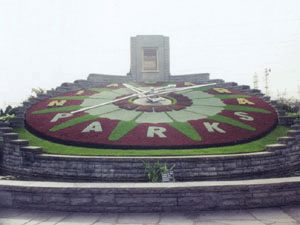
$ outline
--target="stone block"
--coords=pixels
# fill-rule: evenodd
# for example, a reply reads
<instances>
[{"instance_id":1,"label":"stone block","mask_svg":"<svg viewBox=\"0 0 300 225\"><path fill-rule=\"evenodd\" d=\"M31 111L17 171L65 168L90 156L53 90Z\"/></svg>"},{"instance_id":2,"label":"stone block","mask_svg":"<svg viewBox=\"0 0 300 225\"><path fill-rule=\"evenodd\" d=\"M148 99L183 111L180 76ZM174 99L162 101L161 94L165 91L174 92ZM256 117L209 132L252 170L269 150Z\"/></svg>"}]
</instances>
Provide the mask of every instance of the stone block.
<instances>
[{"instance_id":1,"label":"stone block","mask_svg":"<svg viewBox=\"0 0 300 225\"><path fill-rule=\"evenodd\" d=\"M300 130L300 124L294 124L296 125L292 125L291 128L294 130Z\"/></svg>"},{"instance_id":2,"label":"stone block","mask_svg":"<svg viewBox=\"0 0 300 225\"><path fill-rule=\"evenodd\" d=\"M32 193L20 192L15 192L14 195L14 200L17 205L19 204L24 205L28 204L32 204Z\"/></svg>"},{"instance_id":3,"label":"stone block","mask_svg":"<svg viewBox=\"0 0 300 225\"><path fill-rule=\"evenodd\" d=\"M113 194L104 194L106 195L102 194L104 195L98 195L94 196L94 201L96 205L114 205L115 203L115 195Z\"/></svg>"},{"instance_id":4,"label":"stone block","mask_svg":"<svg viewBox=\"0 0 300 225\"><path fill-rule=\"evenodd\" d=\"M44 150L40 147L36 146L24 146L26 147L22 147L21 150L22 151L26 152L30 152L34 154L41 154L43 151Z\"/></svg>"},{"instance_id":5,"label":"stone block","mask_svg":"<svg viewBox=\"0 0 300 225\"><path fill-rule=\"evenodd\" d=\"M224 170L226 171L227 170L232 170L236 168L237 166L235 161L231 162L225 162L223 166L224 166Z\"/></svg>"},{"instance_id":6,"label":"stone block","mask_svg":"<svg viewBox=\"0 0 300 225\"><path fill-rule=\"evenodd\" d=\"M219 201L218 204L219 205L223 208L238 208L242 205L244 204L241 204L241 200L237 200L235 199L233 200L227 200Z\"/></svg>"},{"instance_id":7,"label":"stone block","mask_svg":"<svg viewBox=\"0 0 300 225\"><path fill-rule=\"evenodd\" d=\"M275 198L274 197L272 198L266 198L262 199L262 203L264 207L271 207L280 206L284 204L284 199L285 201L284 197L281 197L279 196Z\"/></svg>"},{"instance_id":8,"label":"stone block","mask_svg":"<svg viewBox=\"0 0 300 225\"><path fill-rule=\"evenodd\" d=\"M290 126L294 124L294 120L295 118L288 116L279 116L279 125Z\"/></svg>"},{"instance_id":9,"label":"stone block","mask_svg":"<svg viewBox=\"0 0 300 225\"><path fill-rule=\"evenodd\" d=\"M37 203L39 203L40 197L42 197L43 201L46 202L48 203L46 204L59 204L61 205L66 204L70 204L70 198L69 194L65 193L44 193L40 193L40 195L34 195L33 197L33 201Z\"/></svg>"},{"instance_id":10,"label":"stone block","mask_svg":"<svg viewBox=\"0 0 300 225\"><path fill-rule=\"evenodd\" d=\"M300 130L288 130L287 132L287 136L295 137L296 136L300 135Z\"/></svg>"},{"instance_id":11,"label":"stone block","mask_svg":"<svg viewBox=\"0 0 300 225\"><path fill-rule=\"evenodd\" d=\"M247 208L251 208L262 207L263 205L262 198L258 198L254 199L246 199L245 202L245 206L249 207Z\"/></svg>"},{"instance_id":12,"label":"stone block","mask_svg":"<svg viewBox=\"0 0 300 225\"><path fill-rule=\"evenodd\" d=\"M291 145L294 144L296 139L294 138L296 137L287 136L285 137L278 137L277 140L279 144Z\"/></svg>"},{"instance_id":13,"label":"stone block","mask_svg":"<svg viewBox=\"0 0 300 225\"><path fill-rule=\"evenodd\" d=\"M286 203L284 204L299 204L300 202L300 196L298 195L288 195L290 196L285 196L284 202Z\"/></svg>"},{"instance_id":14,"label":"stone block","mask_svg":"<svg viewBox=\"0 0 300 225\"><path fill-rule=\"evenodd\" d=\"M261 198L259 199L265 198L270 196L269 192L265 192L263 191L261 192L255 192L254 191L253 196L254 199Z\"/></svg>"},{"instance_id":15,"label":"stone block","mask_svg":"<svg viewBox=\"0 0 300 225\"><path fill-rule=\"evenodd\" d=\"M177 199L175 198L162 198L164 197L158 198L152 198L151 195L150 195L139 198L124 197L126 196L122 197L124 198L118 197L115 198L117 205L122 206L133 206L137 205L150 206L158 206L156 205L165 206L176 206L177 204Z\"/></svg>"},{"instance_id":16,"label":"stone block","mask_svg":"<svg viewBox=\"0 0 300 225\"><path fill-rule=\"evenodd\" d=\"M11 133L13 130L13 128L5 126L4 127L0 127L0 135L6 133Z\"/></svg>"},{"instance_id":17,"label":"stone block","mask_svg":"<svg viewBox=\"0 0 300 225\"><path fill-rule=\"evenodd\" d=\"M273 152L278 150L282 150L286 148L286 145L284 144L272 144L270 145L266 145L266 151Z\"/></svg>"},{"instance_id":18,"label":"stone block","mask_svg":"<svg viewBox=\"0 0 300 225\"><path fill-rule=\"evenodd\" d=\"M28 146L29 145L29 141L27 140L19 139L15 139L17 140L12 140L11 143L15 145L24 146Z\"/></svg>"},{"instance_id":19,"label":"stone block","mask_svg":"<svg viewBox=\"0 0 300 225\"><path fill-rule=\"evenodd\" d=\"M12 193L9 191L0 191L0 206L5 207L11 207L12 205Z\"/></svg>"},{"instance_id":20,"label":"stone block","mask_svg":"<svg viewBox=\"0 0 300 225\"><path fill-rule=\"evenodd\" d=\"M78 206L91 205L93 201L93 200L92 196L86 197L88 196L76 197L72 196L71 198L70 196L70 202L71 206Z\"/></svg>"},{"instance_id":21,"label":"stone block","mask_svg":"<svg viewBox=\"0 0 300 225\"><path fill-rule=\"evenodd\" d=\"M10 142L8 141L12 140L18 139L19 134L17 133L4 133L3 136L3 141L6 142Z\"/></svg>"}]
</instances>

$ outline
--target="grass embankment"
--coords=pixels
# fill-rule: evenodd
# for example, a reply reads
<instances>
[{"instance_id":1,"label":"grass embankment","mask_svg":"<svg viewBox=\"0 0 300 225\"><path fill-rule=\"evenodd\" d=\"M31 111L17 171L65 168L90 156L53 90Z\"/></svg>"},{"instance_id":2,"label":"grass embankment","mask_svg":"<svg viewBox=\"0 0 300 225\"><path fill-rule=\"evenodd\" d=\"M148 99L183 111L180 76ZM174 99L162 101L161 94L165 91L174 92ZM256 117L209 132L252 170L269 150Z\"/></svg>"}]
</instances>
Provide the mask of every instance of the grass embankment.
<instances>
[{"instance_id":1,"label":"grass embankment","mask_svg":"<svg viewBox=\"0 0 300 225\"><path fill-rule=\"evenodd\" d=\"M45 152L52 154L76 155L105 156L166 156L170 155L174 156L193 155L207 155L230 154L241 153L256 152L263 151L266 145L271 144L277 143L277 137L285 136L287 131L290 128L282 126L279 126L266 136L258 140L249 143L223 147L217 147L198 149L172 150L165 149L155 150L129 150L107 149L101 149L78 147L68 146L60 144L53 143L39 138L35 136L30 133L24 128L18 128L13 131L20 134L19 138L29 140L31 146L39 146L43 148Z\"/></svg>"}]
</instances>

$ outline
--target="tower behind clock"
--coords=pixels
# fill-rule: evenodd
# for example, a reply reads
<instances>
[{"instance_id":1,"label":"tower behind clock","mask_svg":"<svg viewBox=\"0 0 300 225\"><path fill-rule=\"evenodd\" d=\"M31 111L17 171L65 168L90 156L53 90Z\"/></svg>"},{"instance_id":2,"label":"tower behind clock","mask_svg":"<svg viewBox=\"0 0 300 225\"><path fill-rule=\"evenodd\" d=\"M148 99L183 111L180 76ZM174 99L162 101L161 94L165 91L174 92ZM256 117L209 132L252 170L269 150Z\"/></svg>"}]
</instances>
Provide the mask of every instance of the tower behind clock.
<instances>
[{"instance_id":1,"label":"tower behind clock","mask_svg":"<svg viewBox=\"0 0 300 225\"><path fill-rule=\"evenodd\" d=\"M154 81L168 81L170 77L170 58L169 37L164 36L160 35L138 35L135 37L131 37L131 74L133 81L137 82Z\"/></svg>"}]
</instances>

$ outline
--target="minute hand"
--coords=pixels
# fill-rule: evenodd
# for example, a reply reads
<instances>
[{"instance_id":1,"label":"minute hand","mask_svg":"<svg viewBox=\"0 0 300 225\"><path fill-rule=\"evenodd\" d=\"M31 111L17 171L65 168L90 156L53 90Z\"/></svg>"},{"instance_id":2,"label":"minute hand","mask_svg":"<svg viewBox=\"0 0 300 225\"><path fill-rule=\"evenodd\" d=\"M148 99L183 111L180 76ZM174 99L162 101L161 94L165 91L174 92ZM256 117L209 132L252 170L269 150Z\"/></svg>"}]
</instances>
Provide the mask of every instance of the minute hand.
<instances>
[{"instance_id":1,"label":"minute hand","mask_svg":"<svg viewBox=\"0 0 300 225\"><path fill-rule=\"evenodd\" d=\"M166 94L172 92L177 92L185 90L192 89L196 88L209 86L214 85L216 85L216 83L209 83L211 84L197 85L186 87L178 88L174 88L167 91L158 92L154 94L148 96L157 95Z\"/></svg>"},{"instance_id":2,"label":"minute hand","mask_svg":"<svg viewBox=\"0 0 300 225\"><path fill-rule=\"evenodd\" d=\"M120 98L110 101L103 103L102 103L95 105L87 107L82 108L78 110L70 112L72 114L73 114L87 110L91 109L105 105L109 104L123 100L136 96L138 96L138 94L133 94L122 98Z\"/></svg>"}]
</instances>

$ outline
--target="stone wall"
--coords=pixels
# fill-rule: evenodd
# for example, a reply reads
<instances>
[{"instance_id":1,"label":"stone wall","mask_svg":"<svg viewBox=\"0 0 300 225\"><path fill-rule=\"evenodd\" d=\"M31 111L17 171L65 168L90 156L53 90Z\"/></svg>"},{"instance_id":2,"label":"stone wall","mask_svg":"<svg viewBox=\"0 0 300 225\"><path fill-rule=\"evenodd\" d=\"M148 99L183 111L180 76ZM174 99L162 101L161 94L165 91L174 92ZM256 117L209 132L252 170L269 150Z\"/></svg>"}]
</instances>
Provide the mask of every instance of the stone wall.
<instances>
[{"instance_id":1,"label":"stone wall","mask_svg":"<svg viewBox=\"0 0 300 225\"><path fill-rule=\"evenodd\" d=\"M80 183L79 180L123 181L146 181L142 159L151 162L161 161L171 166L175 163L175 177L177 181L200 180L234 179L262 177L276 177L289 174L299 168L300 146L300 122L296 121L286 136L278 138L278 144L266 146L266 151L257 153L213 156L157 157L96 157L62 156L45 154L41 148L30 146L28 141L18 139L18 134L12 133L12 128L6 126L17 127L24 126L24 117L26 110L39 101L66 92L100 85L102 81L98 83L87 80L78 80L73 83L64 83L55 89L31 99L18 109L17 117L8 124L0 125L0 141L3 145L0 154L0 164L2 168L12 171L16 174L22 174L49 178L78 179L76 183L66 182L58 182L14 181L0 180L0 207L31 208L53 210L99 212L137 212L186 210L235 209L277 206L300 203L300 177L234 181L214 181L162 183ZM216 82L218 86L237 90L255 95L269 101L269 97L265 96L258 90L251 90L249 86L242 85L232 82L226 83L222 80L209 80L206 82ZM292 119L285 116L285 112L277 108L281 125L291 125Z\"/></svg>"},{"instance_id":2,"label":"stone wall","mask_svg":"<svg viewBox=\"0 0 300 225\"><path fill-rule=\"evenodd\" d=\"M95 83L107 84L112 83L121 83L132 82L132 76L129 75L125 76L117 75L113 75L95 74L89 74L88 79L88 81Z\"/></svg>"},{"instance_id":3,"label":"stone wall","mask_svg":"<svg viewBox=\"0 0 300 225\"><path fill-rule=\"evenodd\" d=\"M176 164L175 173L177 180L196 180L221 179L252 176L252 177L271 176L280 172L285 174L299 166L299 125L295 125L295 132L291 131L287 134L288 137L280 138L278 144L267 146L266 151L257 153L216 156L156 157L128 157L124 158L104 157L89 157L67 156L60 156L44 154L41 148L29 146L28 140L19 140L17 134L12 134L10 128L1 128L0 134L4 139L4 149L2 153L2 167L7 170L14 171L20 173L42 176L64 177L83 179L90 179L120 181L145 181L144 166L142 160L154 163L159 160L162 164L166 162L169 166ZM37 98L32 98L28 101L23 103L23 107L18 108L16 118L12 119L8 125L11 127L20 127L24 126L24 119L26 111L34 104L44 99L53 97L66 92L78 90L104 84L103 80L98 82L87 80L77 80L72 83L64 83L54 90L50 90L43 94L38 94ZM197 79L203 79L208 83L217 83L217 86L236 90L251 94L262 98L266 101L270 101L269 97L264 95L258 90L251 89L246 85L239 85L234 82L225 82L219 79L213 80L209 80L209 75L201 74L187 75L177 76L181 79L185 76ZM280 125L292 125L293 118L285 116L285 112L278 108L279 122Z\"/></svg>"},{"instance_id":4,"label":"stone wall","mask_svg":"<svg viewBox=\"0 0 300 225\"><path fill-rule=\"evenodd\" d=\"M20 181L12 181L0 180L0 207L41 209L48 210L92 212L125 212L178 211L184 211L230 209L236 209L280 206L300 203L300 177L292 177L288 178L267 179L259 180L229 181L199 182L169 183L79 183Z\"/></svg>"},{"instance_id":5,"label":"stone wall","mask_svg":"<svg viewBox=\"0 0 300 225\"><path fill-rule=\"evenodd\" d=\"M200 156L160 157L108 157L57 155L45 154L40 147L32 147L27 140L22 140L18 139L18 134L11 133L13 129L4 127L0 128L0 136L3 140L2 162L2 166L4 170L13 171L17 174L21 174L44 177L79 179L97 180L104 181L146 181L144 161L148 161L153 164L157 161L165 163L170 167L175 164L174 174L177 181L189 180L230 179L237 178L237 179L249 177L276 177L284 175L296 170L300 167L300 121L296 121L293 130L287 131L287 136L278 138L278 144L270 145L266 146L266 151L255 153L224 155Z\"/></svg>"},{"instance_id":6,"label":"stone wall","mask_svg":"<svg viewBox=\"0 0 300 225\"><path fill-rule=\"evenodd\" d=\"M193 74L179 75L170 76L170 81L173 82L187 82L185 81L192 82L201 83L205 83L212 82L209 79L209 73L201 73L197 74Z\"/></svg>"},{"instance_id":7,"label":"stone wall","mask_svg":"<svg viewBox=\"0 0 300 225\"><path fill-rule=\"evenodd\" d=\"M126 75L128 76L114 75L94 74L89 74L88 78L87 80L94 83L95 84L99 83L103 84L116 83L135 82L134 81L131 74ZM212 81L214 80L209 80L209 73L197 73L199 74L195 74L175 75L171 76L165 81L174 82L186 82L186 81L190 82L203 83L207 83ZM220 81L223 82L220 80L216 80L220 82Z\"/></svg>"}]
</instances>

